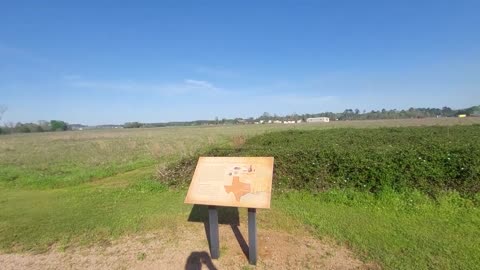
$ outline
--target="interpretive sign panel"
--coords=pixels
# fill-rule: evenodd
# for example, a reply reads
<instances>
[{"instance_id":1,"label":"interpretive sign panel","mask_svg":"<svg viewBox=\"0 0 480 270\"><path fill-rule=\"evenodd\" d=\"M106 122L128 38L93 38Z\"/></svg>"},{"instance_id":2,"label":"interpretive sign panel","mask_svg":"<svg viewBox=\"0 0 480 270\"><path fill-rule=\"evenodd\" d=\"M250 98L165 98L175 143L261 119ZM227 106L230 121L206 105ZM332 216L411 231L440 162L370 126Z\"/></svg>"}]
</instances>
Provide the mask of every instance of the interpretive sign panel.
<instances>
[{"instance_id":1,"label":"interpretive sign panel","mask_svg":"<svg viewBox=\"0 0 480 270\"><path fill-rule=\"evenodd\" d=\"M198 204L214 206L225 206L255 208L270 208L271 191L273 171L273 157L200 157L184 203L193 204Z\"/></svg>"}]
</instances>

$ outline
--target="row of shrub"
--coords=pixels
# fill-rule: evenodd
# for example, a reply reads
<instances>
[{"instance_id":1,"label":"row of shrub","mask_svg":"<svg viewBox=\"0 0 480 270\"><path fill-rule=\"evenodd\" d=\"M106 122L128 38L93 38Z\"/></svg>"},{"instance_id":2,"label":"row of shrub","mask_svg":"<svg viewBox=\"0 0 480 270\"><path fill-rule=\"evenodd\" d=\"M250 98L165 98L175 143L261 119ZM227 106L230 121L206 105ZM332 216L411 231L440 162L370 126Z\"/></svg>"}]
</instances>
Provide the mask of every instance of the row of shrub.
<instances>
[{"instance_id":1,"label":"row of shrub","mask_svg":"<svg viewBox=\"0 0 480 270\"><path fill-rule=\"evenodd\" d=\"M471 126L387 128L369 129L352 129L348 128L304 131L296 130L268 133L251 138L240 148L217 148L201 155L218 156L274 156L275 162L274 188L321 191L333 188L349 188L374 192L378 192L386 189L397 190L416 189L434 195L440 191L455 190L465 195L474 194L480 191L480 124ZM193 172L197 157L193 157L172 165L164 171L162 180L174 185L180 185L188 183Z\"/></svg>"}]
</instances>

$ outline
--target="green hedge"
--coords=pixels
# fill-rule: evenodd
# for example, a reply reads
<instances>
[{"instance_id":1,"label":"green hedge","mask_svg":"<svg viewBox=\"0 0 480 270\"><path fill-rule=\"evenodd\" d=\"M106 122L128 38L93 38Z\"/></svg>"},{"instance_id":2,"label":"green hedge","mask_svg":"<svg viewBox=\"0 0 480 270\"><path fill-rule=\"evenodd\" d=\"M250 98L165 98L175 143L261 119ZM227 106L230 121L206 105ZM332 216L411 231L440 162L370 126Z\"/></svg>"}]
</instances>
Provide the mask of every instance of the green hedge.
<instances>
[{"instance_id":1,"label":"green hedge","mask_svg":"<svg viewBox=\"0 0 480 270\"><path fill-rule=\"evenodd\" d=\"M304 131L296 130L269 133L251 138L239 149L214 149L201 155L220 156L273 156L275 160L274 188L324 190L334 188L350 188L375 192L387 189L400 190L417 189L432 195L445 190L455 190L465 195L480 192L480 124L472 126L389 128L367 129L351 129L347 128L337 129ZM179 184L188 182L194 170L194 161L198 157L194 157L171 166L169 176L175 176L174 182Z\"/></svg>"}]
</instances>

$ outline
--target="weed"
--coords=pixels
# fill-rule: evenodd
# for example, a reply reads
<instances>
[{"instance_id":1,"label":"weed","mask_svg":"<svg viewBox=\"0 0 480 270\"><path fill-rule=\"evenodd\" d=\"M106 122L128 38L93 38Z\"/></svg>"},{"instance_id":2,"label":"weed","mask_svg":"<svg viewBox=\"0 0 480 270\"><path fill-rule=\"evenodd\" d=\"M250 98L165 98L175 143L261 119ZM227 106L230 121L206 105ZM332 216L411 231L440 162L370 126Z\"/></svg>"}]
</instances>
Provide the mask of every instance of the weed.
<instances>
[{"instance_id":1,"label":"weed","mask_svg":"<svg viewBox=\"0 0 480 270\"><path fill-rule=\"evenodd\" d=\"M142 261L146 259L147 254L143 252L141 252L137 254L137 260Z\"/></svg>"}]
</instances>

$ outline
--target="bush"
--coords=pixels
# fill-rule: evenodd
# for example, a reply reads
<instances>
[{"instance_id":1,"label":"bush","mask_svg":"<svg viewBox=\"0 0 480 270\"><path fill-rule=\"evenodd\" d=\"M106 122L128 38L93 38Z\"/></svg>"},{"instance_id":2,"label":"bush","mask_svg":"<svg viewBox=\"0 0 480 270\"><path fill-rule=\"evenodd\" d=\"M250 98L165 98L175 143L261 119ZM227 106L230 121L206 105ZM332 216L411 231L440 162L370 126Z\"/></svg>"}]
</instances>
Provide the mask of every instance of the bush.
<instances>
[{"instance_id":1,"label":"bush","mask_svg":"<svg viewBox=\"0 0 480 270\"><path fill-rule=\"evenodd\" d=\"M303 189L321 191L336 188L352 188L376 193L385 190L400 191L410 189L416 189L434 196L442 191L454 190L463 195L479 193L480 189L480 125L472 126L434 127L385 128L373 129L336 129L326 130L273 132L251 138L239 149L214 149L202 155L219 156L273 156L275 160L274 188ZM185 181L192 175L194 167L190 165L188 171L180 165L192 163L183 161L170 168L177 171L182 167L183 177L179 177L179 173L170 174L178 177L179 181Z\"/></svg>"},{"instance_id":2,"label":"bush","mask_svg":"<svg viewBox=\"0 0 480 270\"><path fill-rule=\"evenodd\" d=\"M66 131L68 128L68 124L66 122L57 120L51 120L50 122L50 126L52 131Z\"/></svg>"}]
</instances>

